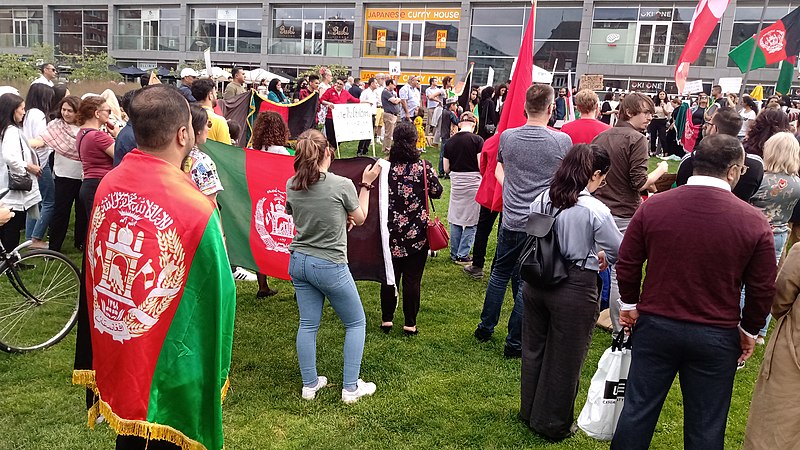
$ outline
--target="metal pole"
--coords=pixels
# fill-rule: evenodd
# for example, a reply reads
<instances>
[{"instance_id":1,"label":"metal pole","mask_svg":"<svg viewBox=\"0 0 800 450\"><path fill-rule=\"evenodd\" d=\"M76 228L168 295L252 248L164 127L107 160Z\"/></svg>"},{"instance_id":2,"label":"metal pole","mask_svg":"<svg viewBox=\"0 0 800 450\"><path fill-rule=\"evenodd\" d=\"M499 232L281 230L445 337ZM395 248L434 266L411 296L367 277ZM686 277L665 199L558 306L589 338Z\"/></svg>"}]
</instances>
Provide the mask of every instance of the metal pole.
<instances>
[{"instance_id":1,"label":"metal pole","mask_svg":"<svg viewBox=\"0 0 800 450\"><path fill-rule=\"evenodd\" d=\"M769 3L769 0L765 0L760 19L757 31L754 37L754 44L749 60L746 72L745 72L739 94L739 98L741 98L745 91L755 54L758 47L758 37L762 29L765 17Z\"/></svg>"}]
</instances>

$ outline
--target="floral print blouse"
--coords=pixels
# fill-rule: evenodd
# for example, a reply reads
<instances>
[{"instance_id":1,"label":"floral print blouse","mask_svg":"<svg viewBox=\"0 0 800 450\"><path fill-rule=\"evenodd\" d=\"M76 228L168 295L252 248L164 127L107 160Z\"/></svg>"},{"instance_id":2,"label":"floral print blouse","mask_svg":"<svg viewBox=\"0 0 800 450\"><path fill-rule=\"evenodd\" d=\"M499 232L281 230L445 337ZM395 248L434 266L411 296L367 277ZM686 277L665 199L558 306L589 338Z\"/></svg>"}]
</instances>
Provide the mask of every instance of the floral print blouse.
<instances>
[{"instance_id":1,"label":"floral print blouse","mask_svg":"<svg viewBox=\"0 0 800 450\"><path fill-rule=\"evenodd\" d=\"M410 256L422 250L427 245L427 237L428 213L425 206L425 196L423 170L427 172L428 187L430 198L437 199L441 197L443 188L430 163L422 160L412 163L391 163L390 171L388 176L389 194L389 217L388 224L390 235L390 248L392 257L397 258Z\"/></svg>"},{"instance_id":2,"label":"floral print blouse","mask_svg":"<svg viewBox=\"0 0 800 450\"><path fill-rule=\"evenodd\" d=\"M793 210L800 197L800 180L797 176L779 173L765 173L760 187L750 200L752 204L761 210L769 221L774 233L780 233L789 232L788 223L791 218Z\"/></svg>"}]
</instances>

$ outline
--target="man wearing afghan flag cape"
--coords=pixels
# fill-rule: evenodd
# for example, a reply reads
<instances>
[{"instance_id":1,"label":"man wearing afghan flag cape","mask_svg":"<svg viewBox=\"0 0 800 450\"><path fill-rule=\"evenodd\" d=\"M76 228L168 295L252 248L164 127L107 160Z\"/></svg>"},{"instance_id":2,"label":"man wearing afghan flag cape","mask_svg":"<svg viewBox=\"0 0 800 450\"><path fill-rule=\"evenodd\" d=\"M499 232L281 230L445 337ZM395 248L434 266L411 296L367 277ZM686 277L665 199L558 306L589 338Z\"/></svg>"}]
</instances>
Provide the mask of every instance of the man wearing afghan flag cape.
<instances>
[{"instance_id":1,"label":"man wearing afghan flag cape","mask_svg":"<svg viewBox=\"0 0 800 450\"><path fill-rule=\"evenodd\" d=\"M101 414L118 435L116 448L139 449L183 448L181 449L223 449L221 401L225 394L230 366L235 306L235 288L223 240L218 211L179 168L195 142L188 103L178 91L162 85L144 87L132 99L132 120L136 125L135 137L139 147L101 181L92 210L86 249L86 288L93 357L91 370L75 371L72 380L93 389L97 400L88 413L90 427Z\"/></svg>"}]
</instances>

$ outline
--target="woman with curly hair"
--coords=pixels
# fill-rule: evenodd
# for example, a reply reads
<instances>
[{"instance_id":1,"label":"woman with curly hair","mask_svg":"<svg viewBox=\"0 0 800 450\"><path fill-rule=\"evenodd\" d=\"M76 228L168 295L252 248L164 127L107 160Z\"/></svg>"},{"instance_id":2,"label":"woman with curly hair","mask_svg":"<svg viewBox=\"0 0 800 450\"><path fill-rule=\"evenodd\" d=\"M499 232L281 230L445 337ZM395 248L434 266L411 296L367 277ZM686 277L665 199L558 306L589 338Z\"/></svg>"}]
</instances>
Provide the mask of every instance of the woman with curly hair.
<instances>
[{"instance_id":1,"label":"woman with curly hair","mask_svg":"<svg viewBox=\"0 0 800 450\"><path fill-rule=\"evenodd\" d=\"M764 145L768 139L777 133L782 132L786 132L790 130L789 119L786 113L778 109L764 109L756 118L749 130L743 143L744 148L747 153L756 155L763 158L763 151Z\"/></svg>"},{"instance_id":2,"label":"woman with curly hair","mask_svg":"<svg viewBox=\"0 0 800 450\"><path fill-rule=\"evenodd\" d=\"M443 189L430 163L420 159L416 146L418 135L417 130L411 122L398 122L393 134L393 144L389 153L390 171L388 177L389 194L388 221L392 259L396 286L382 285L381 292L382 329L386 334L391 330L393 318L397 303L397 283L402 282L404 323L403 332L408 335L417 335L416 319L420 305L420 285L429 249L426 232L429 218L426 206L425 179L427 177L428 193L431 198L440 198Z\"/></svg>"},{"instance_id":3,"label":"woman with curly hair","mask_svg":"<svg viewBox=\"0 0 800 450\"><path fill-rule=\"evenodd\" d=\"M293 154L285 146L289 138L289 131L282 117L276 112L268 111L259 114L254 125L254 129L252 139L252 148L259 150L277 154L289 155Z\"/></svg>"}]
</instances>

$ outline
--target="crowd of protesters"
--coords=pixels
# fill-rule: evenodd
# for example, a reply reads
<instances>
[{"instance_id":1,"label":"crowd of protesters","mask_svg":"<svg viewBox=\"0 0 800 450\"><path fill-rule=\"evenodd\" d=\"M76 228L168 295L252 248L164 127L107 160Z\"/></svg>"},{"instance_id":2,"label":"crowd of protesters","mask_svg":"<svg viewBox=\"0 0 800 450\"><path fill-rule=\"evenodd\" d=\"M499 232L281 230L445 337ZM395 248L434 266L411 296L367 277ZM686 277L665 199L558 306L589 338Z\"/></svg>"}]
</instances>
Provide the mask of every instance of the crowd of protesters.
<instances>
[{"instance_id":1,"label":"crowd of protesters","mask_svg":"<svg viewBox=\"0 0 800 450\"><path fill-rule=\"evenodd\" d=\"M440 198L445 188L439 180L450 178L450 259L474 279L483 278L488 239L499 217L497 241L475 339L489 343L499 322L509 281L514 299L502 355L522 359L520 418L535 432L556 441L575 434L574 404L593 329L600 313L599 272L610 269L610 312L614 333L633 332L635 343L624 405L612 445L616 449L648 449L664 399L678 373L683 391L686 447L722 448L735 375L759 344L769 344L754 395L745 448L786 448L799 426L797 417L776 417L774 411L796 402L800 376L792 356L800 345L790 337L800 320L792 307L798 293L800 210L800 146L796 132L800 108L788 97L769 96L763 103L713 87L710 95L671 99L664 90L652 96L634 92L619 95L582 90L571 96L540 83L526 88L524 126L503 131L492 154L483 144L497 133L509 86L467 88L467 103L460 106L451 77L431 78L426 89L414 75L398 88L396 80L383 74L367 79L336 77L325 67L318 73L295 81L293 91L277 79L251 87L271 102L290 105L317 93L319 130L308 130L290 144L288 127L279 113L263 112L256 118L250 143L255 150L294 156L296 173L287 184L287 208L297 228L289 269L300 314L297 343L303 398L311 400L329 381L316 372L316 340L324 299L328 298L345 327L342 400L348 404L375 393L378 387L360 377L366 322L361 299L347 267L347 231L367 219L371 189L381 169L377 163L367 168L357 189L350 181L328 172L337 145L331 111L343 103L370 103L377 138L388 158L389 239L396 286L381 285L381 330L390 334L401 295L405 335L416 336L423 272L431 253L425 231L429 223L428 198ZM156 98L151 87L118 98L112 93L75 97L62 85L53 86L55 68L46 63L24 98L12 92L0 95L0 138L4 163L0 185L30 179L29 187L15 187L1 200L0 241L8 250L18 246L23 229L32 246L62 250L74 204L75 214L74 246L82 251L96 192L107 175L139 147L135 109ZM190 105L190 124L183 124L191 133L180 167L212 203L223 189L213 161L197 147L208 139L243 146L238 125L217 114L217 84L185 68L178 88L160 87ZM518 272L528 216L533 212L553 214L561 255L569 264L569 278L551 290L522 283ZM662 161L648 173L648 163L653 156L681 161L673 190L657 192L669 167ZM242 69L235 69L222 97L229 100L248 91ZM274 296L265 276L233 267L231 277L259 281L258 297ZM503 207L494 210L481 201L501 189ZM438 152L436 165L421 156L430 147ZM119 448L134 448L141 443L120 439ZM770 312L779 323L768 339ZM577 108L579 119L566 121L571 107ZM358 155L366 155L369 141L359 143Z\"/></svg>"}]
</instances>

